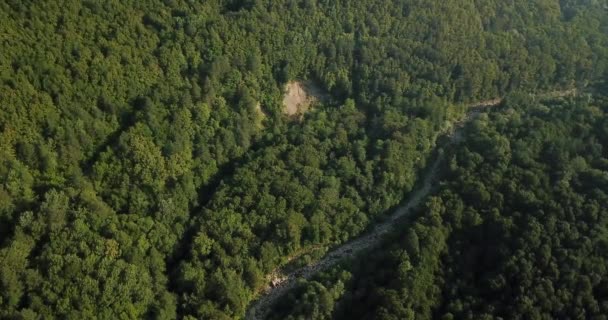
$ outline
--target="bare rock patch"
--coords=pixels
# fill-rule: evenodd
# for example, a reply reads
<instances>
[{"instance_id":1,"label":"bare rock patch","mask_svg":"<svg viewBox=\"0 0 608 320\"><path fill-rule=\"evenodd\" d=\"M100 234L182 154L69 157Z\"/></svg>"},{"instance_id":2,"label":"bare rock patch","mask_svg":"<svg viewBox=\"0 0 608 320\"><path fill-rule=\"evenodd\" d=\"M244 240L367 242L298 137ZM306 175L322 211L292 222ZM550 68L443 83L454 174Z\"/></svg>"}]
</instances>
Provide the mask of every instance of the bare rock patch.
<instances>
[{"instance_id":1,"label":"bare rock patch","mask_svg":"<svg viewBox=\"0 0 608 320\"><path fill-rule=\"evenodd\" d=\"M318 87L313 83L309 81L291 81L285 87L285 93L283 101L283 112L289 116L300 116L310 109L312 105L322 99L323 95L319 87Z\"/></svg>"}]
</instances>

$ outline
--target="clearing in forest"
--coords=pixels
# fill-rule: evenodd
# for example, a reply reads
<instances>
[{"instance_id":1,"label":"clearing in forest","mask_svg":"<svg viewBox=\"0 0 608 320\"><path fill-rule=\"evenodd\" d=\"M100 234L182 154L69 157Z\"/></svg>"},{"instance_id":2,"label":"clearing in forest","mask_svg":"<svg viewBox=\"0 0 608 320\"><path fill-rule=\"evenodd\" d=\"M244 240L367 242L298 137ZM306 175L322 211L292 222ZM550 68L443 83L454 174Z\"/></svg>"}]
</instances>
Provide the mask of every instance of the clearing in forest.
<instances>
[{"instance_id":1,"label":"clearing in forest","mask_svg":"<svg viewBox=\"0 0 608 320\"><path fill-rule=\"evenodd\" d=\"M322 99L323 94L318 86L309 81L290 81L285 87L285 93L283 101L283 112L289 116L299 116L305 113L310 107L314 103Z\"/></svg>"}]
</instances>

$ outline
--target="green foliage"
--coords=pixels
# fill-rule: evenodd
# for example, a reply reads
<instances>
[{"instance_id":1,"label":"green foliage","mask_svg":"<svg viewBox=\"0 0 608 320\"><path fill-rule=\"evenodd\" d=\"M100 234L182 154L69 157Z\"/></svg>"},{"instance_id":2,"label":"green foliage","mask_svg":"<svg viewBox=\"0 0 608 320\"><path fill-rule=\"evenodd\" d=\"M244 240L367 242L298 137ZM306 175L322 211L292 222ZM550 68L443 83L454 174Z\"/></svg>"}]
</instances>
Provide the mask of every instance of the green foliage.
<instances>
[{"instance_id":1,"label":"green foliage","mask_svg":"<svg viewBox=\"0 0 608 320\"><path fill-rule=\"evenodd\" d=\"M415 183L417 171L423 167L440 129L463 111L460 103L500 96L514 90L534 91L585 85L605 72L607 57L606 16L600 4L571 1L452 2L439 1L200 1L8 1L0 2L0 98L0 318L240 318L267 275L298 250L341 243L357 235L402 199ZM493 144L491 148L463 154L455 165L471 171L487 159L504 169L512 161L533 164L538 153L555 160L555 179L566 188L583 168L593 167L581 175L602 186L606 183L600 164L583 157L566 167L559 164L571 154L563 151L563 141L531 145L533 153L518 152L527 147L489 132L475 139L477 145ZM282 94L286 81L310 79L331 96L300 122L282 117ZM493 196L497 176L487 169L483 180L468 179L462 201L477 200L490 206L509 199ZM408 236L411 264L426 262L425 247L433 231L418 230ZM328 317L340 291L315 288L306 300L313 304L319 293L328 307L303 314ZM451 218L461 224L483 223L482 213L469 208ZM534 207L542 198L521 188L516 200ZM380 294L405 318L414 310L398 308L393 291ZM594 156L603 154L601 139L582 140ZM586 137L595 127L580 125L571 132ZM532 185L547 183L531 172L524 177ZM589 217L601 214L589 203ZM583 123L580 115L571 114L572 121ZM608 133L605 122L597 130Z\"/></svg>"},{"instance_id":2,"label":"green foliage","mask_svg":"<svg viewBox=\"0 0 608 320\"><path fill-rule=\"evenodd\" d=\"M453 148L445 178L436 196L429 199L417 218L402 235L395 235L386 240L386 247L355 265L354 280L347 285L349 294L343 295L335 312L326 318L428 319L559 318L603 318L608 311L605 287L608 276L606 251L608 211L601 204L608 200L606 192L606 142L601 137L608 109L605 96L590 100L583 98L545 102L517 100L519 104L507 103L501 111L482 118L470 127L462 144ZM294 309L285 314L298 314Z\"/></svg>"}]
</instances>

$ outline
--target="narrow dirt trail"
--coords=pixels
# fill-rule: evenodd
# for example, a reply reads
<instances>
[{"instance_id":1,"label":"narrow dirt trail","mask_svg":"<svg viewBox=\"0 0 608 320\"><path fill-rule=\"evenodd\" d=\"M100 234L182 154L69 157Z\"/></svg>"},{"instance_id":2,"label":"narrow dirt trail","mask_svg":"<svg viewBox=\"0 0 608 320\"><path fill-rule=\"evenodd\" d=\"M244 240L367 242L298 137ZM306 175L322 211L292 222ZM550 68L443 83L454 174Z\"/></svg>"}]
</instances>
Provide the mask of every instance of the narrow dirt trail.
<instances>
[{"instance_id":1,"label":"narrow dirt trail","mask_svg":"<svg viewBox=\"0 0 608 320\"><path fill-rule=\"evenodd\" d=\"M253 320L262 320L268 315L271 306L282 296L296 286L298 278L309 279L318 272L334 265L343 259L355 256L363 251L379 244L383 236L392 230L397 220L411 213L433 189L433 183L439 175L439 166L443 159L443 154L439 154L435 160L427 167L426 172L417 185L417 189L412 190L403 205L399 207L384 221L376 225L373 230L330 251L320 260L310 265L301 268L283 276L280 284L268 289L263 295L251 303L246 315L246 319ZM447 134L449 139L444 146L455 144L463 140L463 129L465 125L475 119L487 108L499 105L503 99L495 99L477 103L469 107L469 112L459 121L452 122L441 134ZM542 95L546 97L572 95L573 91L557 91Z\"/></svg>"}]
</instances>

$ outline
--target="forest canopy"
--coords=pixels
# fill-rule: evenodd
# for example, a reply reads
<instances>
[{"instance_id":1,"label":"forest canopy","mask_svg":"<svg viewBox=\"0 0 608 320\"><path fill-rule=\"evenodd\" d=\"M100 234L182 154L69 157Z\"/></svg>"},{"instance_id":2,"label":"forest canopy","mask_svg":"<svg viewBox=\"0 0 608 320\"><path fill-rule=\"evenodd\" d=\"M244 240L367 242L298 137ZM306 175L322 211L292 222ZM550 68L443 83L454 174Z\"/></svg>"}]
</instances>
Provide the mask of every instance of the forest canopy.
<instances>
[{"instance_id":1,"label":"forest canopy","mask_svg":"<svg viewBox=\"0 0 608 320\"><path fill-rule=\"evenodd\" d=\"M344 263L307 281L303 281L274 308L271 319L557 319L604 319L608 313L608 240L607 236L608 216L608 151L604 136L608 127L608 99L604 96L546 101L522 100L520 95L511 97L498 110L480 118L467 131L462 143L449 149L444 166L444 175L439 188L418 211L416 216L385 239L379 249L365 254L365 258Z\"/></svg>"},{"instance_id":2,"label":"forest canopy","mask_svg":"<svg viewBox=\"0 0 608 320\"><path fill-rule=\"evenodd\" d=\"M351 1L282 0L52 1L0 1L0 318L209 318L243 318L247 305L266 284L266 275L302 249L338 245L360 234L383 217L410 191L436 144L435 138L472 103L518 92L532 93L577 88L583 90L606 74L608 59L608 18L605 1L525 0L506 1L373 0ZM602 143L602 106L571 114L564 122L579 141L556 140L546 146L537 141L527 154L525 142L511 143L499 117L486 134L470 138L475 145L456 154L453 176L464 175L483 163L475 150L497 153L487 161L502 161L506 146L523 151L511 159L532 173L521 173L526 185L544 187L555 181L562 183L570 198L513 187L522 206L512 215L494 213L495 219L520 219L526 207L545 212L559 205L544 200L572 201L584 207L591 221L601 219L604 154ZM283 86L291 81L312 81L330 97L298 121L282 115ZM465 185L471 205L495 205L491 188L472 178ZM457 314L473 303L460 301L463 306L436 305L436 314ZM547 178L534 152L554 161L555 173ZM583 225L578 231L589 251L595 245ZM516 103L519 113L545 111ZM445 279L458 278L459 269L443 270ZM565 215L574 230L572 212L554 213L557 220ZM588 276L584 291L597 285L597 277ZM472 212L466 221L460 228L481 219ZM468 285L465 278L451 284L457 290ZM490 149L482 148L499 135L505 135ZM466 234L449 233L464 243ZM420 254L435 254L422 245ZM489 182L497 180L494 173L487 172ZM570 160L577 151L589 153ZM498 167L508 171L509 164L501 162ZM508 125L530 125L512 120Z\"/></svg>"}]
</instances>

